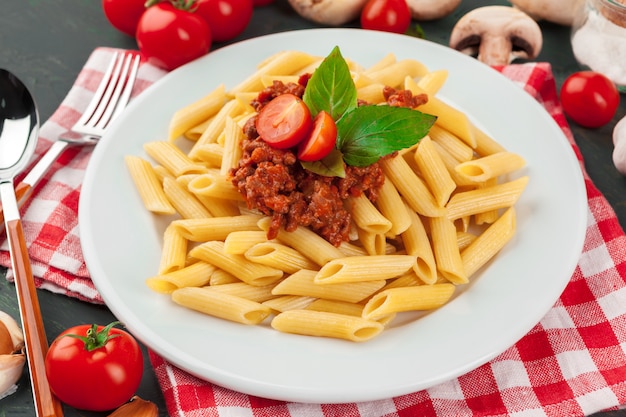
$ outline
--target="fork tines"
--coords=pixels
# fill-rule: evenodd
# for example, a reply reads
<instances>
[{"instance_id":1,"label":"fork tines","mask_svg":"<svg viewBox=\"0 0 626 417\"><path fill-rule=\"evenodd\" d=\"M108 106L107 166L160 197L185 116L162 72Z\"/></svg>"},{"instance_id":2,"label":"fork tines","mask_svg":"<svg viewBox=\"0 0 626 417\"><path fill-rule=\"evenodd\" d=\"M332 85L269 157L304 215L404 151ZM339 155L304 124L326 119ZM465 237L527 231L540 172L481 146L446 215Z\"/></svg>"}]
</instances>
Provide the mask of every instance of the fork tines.
<instances>
[{"instance_id":1,"label":"fork tines","mask_svg":"<svg viewBox=\"0 0 626 417\"><path fill-rule=\"evenodd\" d=\"M89 130L93 129L92 134L101 135L104 130L107 126L126 106L130 98L140 59L139 55L134 53L116 52L107 69L91 101L82 116L75 125L76 129L80 126L81 131Z\"/></svg>"}]
</instances>

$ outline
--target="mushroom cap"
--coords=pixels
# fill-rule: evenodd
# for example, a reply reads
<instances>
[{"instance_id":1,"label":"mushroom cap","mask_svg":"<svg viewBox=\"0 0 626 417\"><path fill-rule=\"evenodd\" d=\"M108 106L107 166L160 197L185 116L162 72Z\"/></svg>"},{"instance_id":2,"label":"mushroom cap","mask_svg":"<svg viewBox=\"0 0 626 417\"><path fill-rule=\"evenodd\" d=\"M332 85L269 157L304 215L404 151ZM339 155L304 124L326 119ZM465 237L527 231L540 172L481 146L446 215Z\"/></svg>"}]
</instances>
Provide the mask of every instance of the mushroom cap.
<instances>
[{"instance_id":1,"label":"mushroom cap","mask_svg":"<svg viewBox=\"0 0 626 417\"><path fill-rule=\"evenodd\" d=\"M367 0L343 0L339 1L327 0L289 0L290 5L298 14L306 19L323 25L332 26L339 26L355 19L359 16Z\"/></svg>"},{"instance_id":2,"label":"mushroom cap","mask_svg":"<svg viewBox=\"0 0 626 417\"><path fill-rule=\"evenodd\" d=\"M526 13L536 20L544 20L564 26L571 26L578 10L581 6L584 0L509 0L512 5Z\"/></svg>"},{"instance_id":3,"label":"mushroom cap","mask_svg":"<svg viewBox=\"0 0 626 417\"><path fill-rule=\"evenodd\" d=\"M462 0L406 0L412 15L413 19L422 21L433 20L445 17L454 11L458 7Z\"/></svg>"},{"instance_id":4,"label":"mushroom cap","mask_svg":"<svg viewBox=\"0 0 626 417\"><path fill-rule=\"evenodd\" d=\"M468 55L477 56L478 60L488 65L506 65L518 58L533 59L537 57L542 47L542 32L537 22L528 15L516 8L507 6L485 6L470 11L458 21L452 31L449 46Z\"/></svg>"}]
</instances>

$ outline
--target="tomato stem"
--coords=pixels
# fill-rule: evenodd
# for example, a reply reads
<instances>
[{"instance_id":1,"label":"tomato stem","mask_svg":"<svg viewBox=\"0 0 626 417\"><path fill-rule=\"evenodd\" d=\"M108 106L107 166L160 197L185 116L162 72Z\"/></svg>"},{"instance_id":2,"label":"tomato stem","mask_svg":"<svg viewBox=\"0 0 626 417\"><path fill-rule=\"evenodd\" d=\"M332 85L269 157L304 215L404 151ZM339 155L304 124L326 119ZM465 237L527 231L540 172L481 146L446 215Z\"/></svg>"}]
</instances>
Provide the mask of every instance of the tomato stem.
<instances>
[{"instance_id":1,"label":"tomato stem","mask_svg":"<svg viewBox=\"0 0 626 417\"><path fill-rule=\"evenodd\" d=\"M92 351L100 348L105 346L109 340L122 335L120 334L115 334L111 335L110 330L116 325L121 323L119 321L115 321L104 327L98 332L98 325L93 323L86 333L86 336L83 336L75 334L68 334L64 336L71 337L82 340L85 345L85 350Z\"/></svg>"},{"instance_id":2,"label":"tomato stem","mask_svg":"<svg viewBox=\"0 0 626 417\"><path fill-rule=\"evenodd\" d=\"M172 4L176 8L181 10L193 12L195 10L196 0L166 0L168 2ZM165 0L163 0L147 0L144 4L145 7L148 8L161 2Z\"/></svg>"}]
</instances>

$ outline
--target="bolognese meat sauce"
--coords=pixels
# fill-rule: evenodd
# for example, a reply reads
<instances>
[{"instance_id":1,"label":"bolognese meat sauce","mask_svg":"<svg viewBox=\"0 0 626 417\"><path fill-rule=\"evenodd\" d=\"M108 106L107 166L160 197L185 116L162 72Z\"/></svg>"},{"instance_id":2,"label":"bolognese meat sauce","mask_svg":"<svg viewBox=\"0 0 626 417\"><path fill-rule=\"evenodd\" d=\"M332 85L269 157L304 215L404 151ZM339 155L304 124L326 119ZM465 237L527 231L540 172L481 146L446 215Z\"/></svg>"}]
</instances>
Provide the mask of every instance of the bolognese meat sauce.
<instances>
[{"instance_id":1,"label":"bolognese meat sauce","mask_svg":"<svg viewBox=\"0 0 626 417\"><path fill-rule=\"evenodd\" d=\"M247 121L244 127L245 138L242 145L242 155L237 168L231 170L232 183L244 197L248 208L257 210L271 218L268 239L274 239L281 227L288 231L293 231L299 226L306 226L336 246L348 240L351 226L351 214L344 206L344 201L350 197L357 197L364 194L373 202L377 200L378 192L384 181L384 175L378 163L363 167L345 166L345 178L323 176L304 169L298 161L295 153L288 149L284 150L273 148L260 138L255 127L255 115ZM302 76L298 83L285 83L275 80L272 85L263 90L251 104L257 112L266 104L280 94L289 93L302 97L309 76ZM414 107L424 99L418 96L413 97L402 91L386 90L385 95L390 105Z\"/></svg>"}]
</instances>

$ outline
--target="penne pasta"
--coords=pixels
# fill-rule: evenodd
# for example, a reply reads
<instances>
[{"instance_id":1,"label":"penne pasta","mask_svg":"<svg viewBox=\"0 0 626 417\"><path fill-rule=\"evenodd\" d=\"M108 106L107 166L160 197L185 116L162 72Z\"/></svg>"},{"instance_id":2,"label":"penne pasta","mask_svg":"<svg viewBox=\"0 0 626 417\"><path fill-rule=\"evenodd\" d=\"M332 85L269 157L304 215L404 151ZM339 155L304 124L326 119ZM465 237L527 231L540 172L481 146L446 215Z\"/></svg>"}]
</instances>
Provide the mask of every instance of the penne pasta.
<instances>
[{"instance_id":1,"label":"penne pasta","mask_svg":"<svg viewBox=\"0 0 626 417\"><path fill-rule=\"evenodd\" d=\"M188 243L186 238L182 236L174 226L170 223L164 231L160 262L158 270L158 274L165 274L183 268L186 264Z\"/></svg>"},{"instance_id":2,"label":"penne pasta","mask_svg":"<svg viewBox=\"0 0 626 417\"><path fill-rule=\"evenodd\" d=\"M230 232L239 231L261 230L256 226L260 216L259 215L242 215L226 217L201 218L176 220L172 222L172 226L177 229L180 234L187 239L194 242L203 242L215 240L224 240Z\"/></svg>"},{"instance_id":3,"label":"penne pasta","mask_svg":"<svg viewBox=\"0 0 626 417\"><path fill-rule=\"evenodd\" d=\"M374 320L381 317L396 313L410 311L432 310L440 307L446 303L452 296L455 290L455 285L448 283L425 285L392 288L381 291L371 298L363 308L362 316L367 319Z\"/></svg>"},{"instance_id":4,"label":"penne pasta","mask_svg":"<svg viewBox=\"0 0 626 417\"><path fill-rule=\"evenodd\" d=\"M498 152L486 156L463 162L456 166L456 171L461 175L470 181L478 183L493 179L505 174L511 173L525 167L525 161L520 155L509 152Z\"/></svg>"},{"instance_id":5,"label":"penne pasta","mask_svg":"<svg viewBox=\"0 0 626 417\"><path fill-rule=\"evenodd\" d=\"M447 206L447 214L448 218L455 220L465 216L469 216L480 212L511 207L515 204L528 183L529 178L525 176L514 180L492 186L457 193L452 196Z\"/></svg>"},{"instance_id":6,"label":"penne pasta","mask_svg":"<svg viewBox=\"0 0 626 417\"><path fill-rule=\"evenodd\" d=\"M260 286L268 285L277 282L283 276L283 272L280 270L251 262L241 255L228 254L223 251L223 242L217 241L209 241L193 248L188 254L197 259L202 260L228 272L242 281L251 285Z\"/></svg>"},{"instance_id":7,"label":"penne pasta","mask_svg":"<svg viewBox=\"0 0 626 417\"><path fill-rule=\"evenodd\" d=\"M129 155L125 157L125 162L141 198L145 208L150 211L157 214L174 214L176 211L167 197L163 189L162 184L149 162L137 157Z\"/></svg>"},{"instance_id":8,"label":"penne pasta","mask_svg":"<svg viewBox=\"0 0 626 417\"><path fill-rule=\"evenodd\" d=\"M215 291L210 287L186 287L175 290L171 295L173 301L181 306L213 316L244 324L253 325L259 324L269 316L271 312L270 308L259 303L240 297L222 292Z\"/></svg>"},{"instance_id":9,"label":"penne pasta","mask_svg":"<svg viewBox=\"0 0 626 417\"><path fill-rule=\"evenodd\" d=\"M415 257L408 255L371 255L367 256L354 256L331 260L320 269L314 278L314 282L318 284L331 284L355 282L362 282L393 278L403 274L412 269L416 261Z\"/></svg>"},{"instance_id":10,"label":"penne pasta","mask_svg":"<svg viewBox=\"0 0 626 417\"><path fill-rule=\"evenodd\" d=\"M212 273L217 269L214 266L204 262L195 262L186 267L163 274L148 278L146 281L147 285L156 292L165 293L171 293L177 289L187 287L200 287L208 284Z\"/></svg>"},{"instance_id":11,"label":"penne pasta","mask_svg":"<svg viewBox=\"0 0 626 417\"><path fill-rule=\"evenodd\" d=\"M445 217L430 218L430 227L433 249L437 265L437 269L446 279L455 284L463 284L468 282L468 275L465 270L464 266L457 243L457 234L455 225L451 220Z\"/></svg>"},{"instance_id":12,"label":"penne pasta","mask_svg":"<svg viewBox=\"0 0 626 417\"><path fill-rule=\"evenodd\" d=\"M358 317L327 312L308 310L290 310L281 313L274 317L271 323L272 328L281 332L292 333L303 335L337 338L358 342L366 341L378 335L385 328L382 324L376 321L371 321Z\"/></svg>"},{"instance_id":13,"label":"penne pasta","mask_svg":"<svg viewBox=\"0 0 626 417\"><path fill-rule=\"evenodd\" d=\"M313 281L318 271L303 269L287 277L277 284L271 292L275 295L296 295L357 303L372 295L385 285L385 280L367 281L352 283L345 283L322 285L317 284Z\"/></svg>"},{"instance_id":14,"label":"penne pasta","mask_svg":"<svg viewBox=\"0 0 626 417\"><path fill-rule=\"evenodd\" d=\"M176 111L170 120L169 129L169 139L172 140L179 137L192 128L207 120L218 112L227 101L225 86L220 84L218 87L202 98Z\"/></svg>"},{"instance_id":15,"label":"penne pasta","mask_svg":"<svg viewBox=\"0 0 626 417\"><path fill-rule=\"evenodd\" d=\"M302 269L313 269L317 267L315 263L296 250L288 246L276 242L266 241L257 244L253 246L244 253L245 258L253 262L279 269L290 275Z\"/></svg>"}]
</instances>

